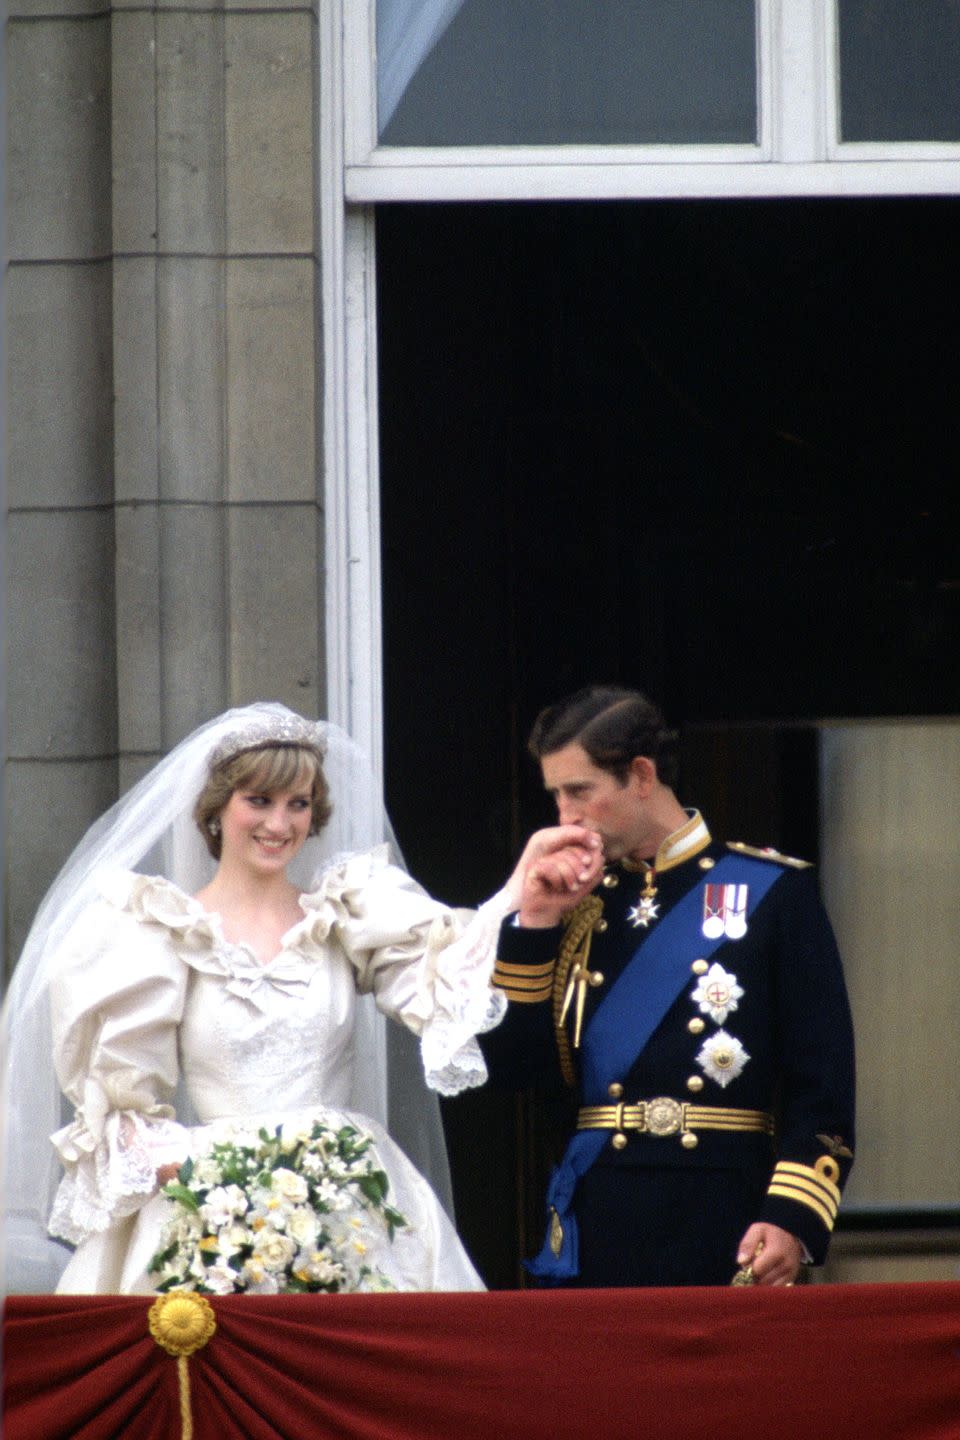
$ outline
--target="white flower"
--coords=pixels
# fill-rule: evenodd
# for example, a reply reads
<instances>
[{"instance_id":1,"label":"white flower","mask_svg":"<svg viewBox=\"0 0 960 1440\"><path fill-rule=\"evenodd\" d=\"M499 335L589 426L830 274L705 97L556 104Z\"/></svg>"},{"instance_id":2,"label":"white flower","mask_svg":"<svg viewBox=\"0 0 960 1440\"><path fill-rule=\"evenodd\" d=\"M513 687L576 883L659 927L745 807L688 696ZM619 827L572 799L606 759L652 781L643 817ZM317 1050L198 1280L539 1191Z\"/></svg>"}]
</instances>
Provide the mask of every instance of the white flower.
<instances>
[{"instance_id":1,"label":"white flower","mask_svg":"<svg viewBox=\"0 0 960 1440\"><path fill-rule=\"evenodd\" d=\"M193 1169L191 1180L192 1185L203 1187L217 1185L222 1181L222 1168L218 1161L207 1155L195 1162Z\"/></svg>"},{"instance_id":2,"label":"white flower","mask_svg":"<svg viewBox=\"0 0 960 1440\"><path fill-rule=\"evenodd\" d=\"M346 1189L340 1189L328 1179L323 1179L316 1188L317 1199L332 1211L343 1211L350 1208L354 1202Z\"/></svg>"},{"instance_id":3,"label":"white flower","mask_svg":"<svg viewBox=\"0 0 960 1440\"><path fill-rule=\"evenodd\" d=\"M294 1242L286 1235L270 1230L265 1230L258 1234L255 1242L253 1255L269 1271L276 1272L284 1269L294 1256L296 1249Z\"/></svg>"},{"instance_id":4,"label":"white flower","mask_svg":"<svg viewBox=\"0 0 960 1440\"><path fill-rule=\"evenodd\" d=\"M200 1216L207 1225L214 1229L218 1229L228 1224L233 1217L244 1213L247 1206L247 1200L243 1191L236 1184L225 1187L218 1186L210 1190L204 1204L200 1206Z\"/></svg>"},{"instance_id":5,"label":"white flower","mask_svg":"<svg viewBox=\"0 0 960 1440\"><path fill-rule=\"evenodd\" d=\"M305 1207L299 1207L290 1214L287 1220L286 1230L289 1236L300 1246L311 1246L315 1243L319 1228L319 1219L316 1212Z\"/></svg>"},{"instance_id":6,"label":"white flower","mask_svg":"<svg viewBox=\"0 0 960 1440\"><path fill-rule=\"evenodd\" d=\"M205 1279L206 1273L206 1265L201 1251L195 1251L192 1256L189 1264L187 1274L202 1283Z\"/></svg>"},{"instance_id":7,"label":"white flower","mask_svg":"<svg viewBox=\"0 0 960 1440\"><path fill-rule=\"evenodd\" d=\"M217 1238L220 1252L225 1257L239 1253L247 1245L252 1245L254 1238L254 1234L248 1227L240 1223L234 1223L219 1230Z\"/></svg>"},{"instance_id":8,"label":"white flower","mask_svg":"<svg viewBox=\"0 0 960 1440\"><path fill-rule=\"evenodd\" d=\"M285 1125L282 1132L282 1148L285 1153L291 1153L299 1145L308 1145L310 1141L310 1136L307 1130L301 1127L294 1130Z\"/></svg>"},{"instance_id":9,"label":"white flower","mask_svg":"<svg viewBox=\"0 0 960 1440\"><path fill-rule=\"evenodd\" d=\"M289 1213L295 1208L293 1202L286 1200L282 1196L258 1189L254 1194L252 1208L250 1214L250 1222L253 1228L259 1229L266 1223L278 1230L284 1230Z\"/></svg>"},{"instance_id":10,"label":"white flower","mask_svg":"<svg viewBox=\"0 0 960 1440\"><path fill-rule=\"evenodd\" d=\"M279 1290L279 1284L276 1276L268 1271L254 1256L242 1267L241 1278L248 1293L261 1294L277 1294Z\"/></svg>"},{"instance_id":11,"label":"white flower","mask_svg":"<svg viewBox=\"0 0 960 1440\"><path fill-rule=\"evenodd\" d=\"M225 1295L233 1292L237 1283L237 1272L221 1261L218 1261L208 1267L203 1278L204 1286L214 1294Z\"/></svg>"},{"instance_id":12,"label":"white flower","mask_svg":"<svg viewBox=\"0 0 960 1440\"><path fill-rule=\"evenodd\" d=\"M164 1227L161 1247L148 1268L164 1291L175 1286L224 1295L236 1290L271 1295L293 1290L354 1290L392 1287L387 1279L365 1262L369 1237L367 1220L392 1231L403 1219L387 1221L387 1204L364 1193L363 1180L374 1172L366 1153L372 1137L345 1123L335 1131L317 1122L309 1130L299 1127L276 1131L247 1132L228 1126L217 1131L209 1153L196 1158L186 1187L196 1202L169 1197L170 1218ZM223 1183L226 1175L237 1177L240 1183Z\"/></svg>"},{"instance_id":13,"label":"white flower","mask_svg":"<svg viewBox=\"0 0 960 1440\"><path fill-rule=\"evenodd\" d=\"M698 1004L701 1013L709 1015L716 1024L723 1024L731 1012L738 1009L738 999L743 997L744 992L737 982L736 976L728 972L718 963L713 963L691 994L692 1000Z\"/></svg>"},{"instance_id":14,"label":"white flower","mask_svg":"<svg viewBox=\"0 0 960 1440\"><path fill-rule=\"evenodd\" d=\"M168 1243L174 1242L182 1246L191 1245L199 1239L203 1232L203 1224L198 1214L191 1211L184 1211L171 1222L171 1229L168 1239Z\"/></svg>"},{"instance_id":15,"label":"white flower","mask_svg":"<svg viewBox=\"0 0 960 1440\"><path fill-rule=\"evenodd\" d=\"M281 1167L273 1172L271 1179L272 1188L275 1193L280 1195L285 1199L300 1203L306 1200L308 1196L308 1188L304 1177L287 1168Z\"/></svg>"},{"instance_id":16,"label":"white flower","mask_svg":"<svg viewBox=\"0 0 960 1440\"><path fill-rule=\"evenodd\" d=\"M330 1259L326 1252L313 1252L313 1254L303 1258L301 1269L309 1278L323 1284L341 1281L345 1274L343 1267Z\"/></svg>"},{"instance_id":17,"label":"white flower","mask_svg":"<svg viewBox=\"0 0 960 1440\"><path fill-rule=\"evenodd\" d=\"M708 1077L724 1088L741 1074L750 1056L740 1041L723 1030L719 1030L705 1041L696 1058Z\"/></svg>"}]
</instances>

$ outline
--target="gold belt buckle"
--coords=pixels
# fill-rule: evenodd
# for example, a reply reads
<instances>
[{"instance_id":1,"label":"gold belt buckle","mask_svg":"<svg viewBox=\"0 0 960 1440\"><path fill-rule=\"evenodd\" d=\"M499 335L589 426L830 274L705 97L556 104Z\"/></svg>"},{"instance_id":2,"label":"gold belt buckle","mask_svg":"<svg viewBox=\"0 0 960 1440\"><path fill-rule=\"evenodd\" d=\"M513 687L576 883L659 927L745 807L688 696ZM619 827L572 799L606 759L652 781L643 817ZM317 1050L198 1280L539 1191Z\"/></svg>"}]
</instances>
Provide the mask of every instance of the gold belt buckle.
<instances>
[{"instance_id":1,"label":"gold belt buckle","mask_svg":"<svg viewBox=\"0 0 960 1440\"><path fill-rule=\"evenodd\" d=\"M682 1129L684 1108L682 1103L670 1097L658 1097L644 1102L644 1129L653 1136L666 1137L677 1133Z\"/></svg>"}]
</instances>

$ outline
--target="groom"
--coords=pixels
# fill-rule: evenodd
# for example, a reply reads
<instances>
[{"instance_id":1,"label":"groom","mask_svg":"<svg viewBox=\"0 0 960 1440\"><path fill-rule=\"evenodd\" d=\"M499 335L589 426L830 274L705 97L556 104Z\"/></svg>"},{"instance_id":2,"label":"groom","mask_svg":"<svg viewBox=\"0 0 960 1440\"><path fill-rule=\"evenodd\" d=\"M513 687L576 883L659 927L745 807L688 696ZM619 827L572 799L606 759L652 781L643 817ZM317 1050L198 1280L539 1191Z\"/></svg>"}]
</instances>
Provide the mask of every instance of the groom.
<instances>
[{"instance_id":1,"label":"groom","mask_svg":"<svg viewBox=\"0 0 960 1440\"><path fill-rule=\"evenodd\" d=\"M602 875L561 851L545 854L526 872L520 908L502 927L494 982L510 1000L503 1024L480 1039L495 1084L571 1087L579 1103L577 1126L550 1183L544 1247L527 1266L543 1283L588 1286L731 1284L791 1285L804 1262L823 1263L852 1156L854 1083L853 1035L840 958L809 867L770 850L715 842L698 811L682 807L674 792L677 736L665 727L660 711L640 692L595 685L546 708L536 721L529 744L563 825L583 827L602 847Z\"/></svg>"}]
</instances>

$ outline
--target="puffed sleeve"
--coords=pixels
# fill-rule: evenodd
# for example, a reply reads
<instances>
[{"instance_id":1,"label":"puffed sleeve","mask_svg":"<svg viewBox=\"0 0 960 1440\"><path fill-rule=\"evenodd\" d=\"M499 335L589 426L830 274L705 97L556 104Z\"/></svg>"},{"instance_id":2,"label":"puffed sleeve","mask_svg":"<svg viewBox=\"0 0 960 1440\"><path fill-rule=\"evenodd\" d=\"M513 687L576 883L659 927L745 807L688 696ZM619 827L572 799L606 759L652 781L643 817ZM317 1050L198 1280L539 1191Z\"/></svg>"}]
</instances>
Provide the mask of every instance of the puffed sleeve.
<instances>
[{"instance_id":1,"label":"puffed sleeve","mask_svg":"<svg viewBox=\"0 0 960 1440\"><path fill-rule=\"evenodd\" d=\"M418 1035L427 1083L441 1094L454 1095L486 1081L487 1073L475 1036L499 1023L505 1009L505 999L490 986L500 924L510 905L506 892L500 892L474 911L453 909L431 898L410 875L390 863L386 846L355 855L324 873L320 889L302 899L316 941L331 935L342 947L355 969L359 991L373 993L379 1009Z\"/></svg>"},{"instance_id":2,"label":"puffed sleeve","mask_svg":"<svg viewBox=\"0 0 960 1440\"><path fill-rule=\"evenodd\" d=\"M55 1066L62 1090L75 1107L74 1121L51 1137L65 1170L50 1219L50 1232L76 1244L137 1210L157 1188L156 1168L186 1155L185 1132L173 1120L172 1100L177 1080L177 1026L183 1011L187 971L170 946L169 932L130 906L147 877L117 876L105 888L105 895L80 916L63 946L51 986L51 1007Z\"/></svg>"}]
</instances>

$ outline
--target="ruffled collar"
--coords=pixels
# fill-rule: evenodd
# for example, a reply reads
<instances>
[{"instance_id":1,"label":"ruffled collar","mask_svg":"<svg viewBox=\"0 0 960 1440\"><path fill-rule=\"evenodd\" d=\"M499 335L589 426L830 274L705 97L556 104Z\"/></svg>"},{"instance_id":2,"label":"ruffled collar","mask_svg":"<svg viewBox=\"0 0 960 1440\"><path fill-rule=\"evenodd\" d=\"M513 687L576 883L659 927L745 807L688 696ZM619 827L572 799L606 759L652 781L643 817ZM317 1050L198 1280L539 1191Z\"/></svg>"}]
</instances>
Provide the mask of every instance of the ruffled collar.
<instances>
[{"instance_id":1,"label":"ruffled collar","mask_svg":"<svg viewBox=\"0 0 960 1440\"><path fill-rule=\"evenodd\" d=\"M181 960L199 973L223 977L229 992L263 1009L270 989L295 994L307 988L319 962L326 957L325 943L335 925L350 915L352 896L365 888L373 871L388 863L386 845L373 851L355 853L334 861L319 875L316 887L298 897L304 915L282 936L279 951L267 964L261 964L247 944L229 940L224 934L221 917L165 877L125 871L102 877L99 887L104 899L139 923L157 924L166 929Z\"/></svg>"}]
</instances>

